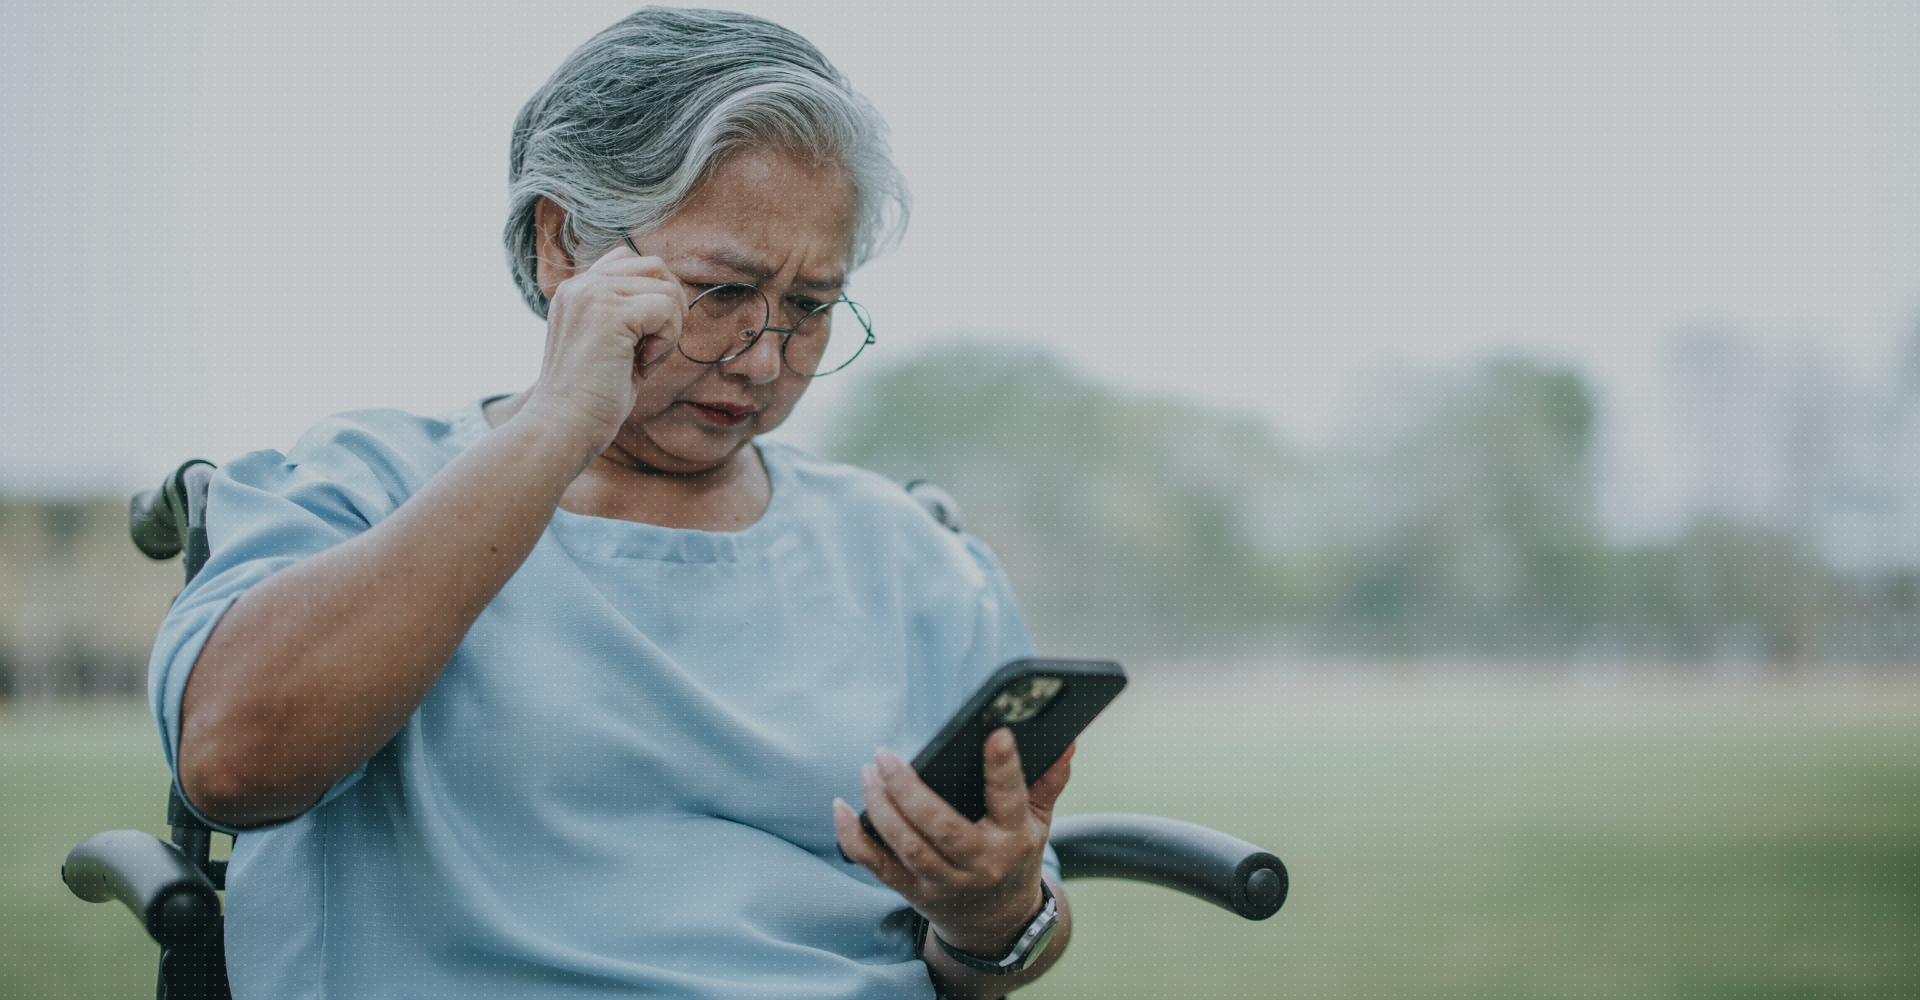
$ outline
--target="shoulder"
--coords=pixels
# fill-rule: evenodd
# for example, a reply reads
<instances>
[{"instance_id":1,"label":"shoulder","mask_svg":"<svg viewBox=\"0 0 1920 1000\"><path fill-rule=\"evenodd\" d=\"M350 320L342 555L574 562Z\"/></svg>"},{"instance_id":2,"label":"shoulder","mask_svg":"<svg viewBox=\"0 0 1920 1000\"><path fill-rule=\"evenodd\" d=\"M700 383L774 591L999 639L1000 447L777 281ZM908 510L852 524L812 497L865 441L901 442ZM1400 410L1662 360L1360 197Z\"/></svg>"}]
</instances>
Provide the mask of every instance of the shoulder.
<instances>
[{"instance_id":1,"label":"shoulder","mask_svg":"<svg viewBox=\"0 0 1920 1000\"><path fill-rule=\"evenodd\" d=\"M877 499L891 499L891 494L903 493L901 487L880 474L848 464L823 458L791 445L777 442L758 443L765 464L786 473L796 485L811 491L825 491L851 496L864 496Z\"/></svg>"},{"instance_id":2,"label":"shoulder","mask_svg":"<svg viewBox=\"0 0 1920 1000\"><path fill-rule=\"evenodd\" d=\"M303 435L289 456L296 459L317 457L334 450L365 454L375 453L423 457L445 451L464 421L460 412L434 417L422 416L394 409L371 409L336 414L321 421Z\"/></svg>"},{"instance_id":3,"label":"shoulder","mask_svg":"<svg viewBox=\"0 0 1920 1000\"><path fill-rule=\"evenodd\" d=\"M788 524L792 536L812 537L814 553L828 553L824 579L836 580L869 596L898 620L911 622L910 633L929 638L930 662L951 662L947 709L1002 662L1032 653L1032 644L1008 578L995 556L979 538L949 528L903 486L873 472L820 458L789 447L767 444L761 450L770 472L789 494L775 499L795 516Z\"/></svg>"},{"instance_id":4,"label":"shoulder","mask_svg":"<svg viewBox=\"0 0 1920 1000\"><path fill-rule=\"evenodd\" d=\"M760 444L760 453L777 482L792 492L780 501L805 521L840 535L842 540L867 551L889 551L896 559L948 561L972 574L986 551L973 537L954 533L900 484L865 468L832 461L780 443Z\"/></svg>"},{"instance_id":5,"label":"shoulder","mask_svg":"<svg viewBox=\"0 0 1920 1000\"><path fill-rule=\"evenodd\" d=\"M250 453L227 464L220 478L263 492L279 495L337 493L374 519L411 495L457 454L486 430L478 402L433 418L393 409L372 409L335 414L316 423L287 451L264 450Z\"/></svg>"},{"instance_id":6,"label":"shoulder","mask_svg":"<svg viewBox=\"0 0 1920 1000\"><path fill-rule=\"evenodd\" d=\"M775 480L798 495L790 498L811 508L806 515L855 522L865 530L896 528L911 536L951 540L953 532L945 528L904 486L872 471L819 457L789 445L770 443L760 445L762 456Z\"/></svg>"}]
</instances>

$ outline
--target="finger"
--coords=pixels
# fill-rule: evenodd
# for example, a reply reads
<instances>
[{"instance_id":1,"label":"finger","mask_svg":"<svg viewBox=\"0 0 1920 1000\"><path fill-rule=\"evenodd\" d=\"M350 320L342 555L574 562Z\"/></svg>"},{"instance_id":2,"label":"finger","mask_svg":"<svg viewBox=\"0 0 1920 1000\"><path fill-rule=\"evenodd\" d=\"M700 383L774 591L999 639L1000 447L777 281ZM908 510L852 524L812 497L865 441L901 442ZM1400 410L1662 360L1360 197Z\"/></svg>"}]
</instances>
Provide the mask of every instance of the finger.
<instances>
[{"instance_id":1,"label":"finger","mask_svg":"<svg viewBox=\"0 0 1920 1000\"><path fill-rule=\"evenodd\" d=\"M1058 798L1065 790L1071 775L1071 761L1077 749L1077 742L1070 745L1055 762L1028 790L1029 808L1044 821L1050 824L1052 813Z\"/></svg>"},{"instance_id":2,"label":"finger","mask_svg":"<svg viewBox=\"0 0 1920 1000\"><path fill-rule=\"evenodd\" d=\"M1002 727L990 735L984 746L985 797L990 816L996 824L1015 829L1024 826L1029 814L1029 794L1022 770L1015 739L1010 729Z\"/></svg>"},{"instance_id":3,"label":"finger","mask_svg":"<svg viewBox=\"0 0 1920 1000\"><path fill-rule=\"evenodd\" d=\"M875 764L885 784L886 793L901 814L914 828L915 833L933 846L945 862L963 866L983 847L979 829L927 784L911 766L892 750L883 748L876 751Z\"/></svg>"},{"instance_id":4,"label":"finger","mask_svg":"<svg viewBox=\"0 0 1920 1000\"><path fill-rule=\"evenodd\" d=\"M665 282L651 276L594 275L595 288L580 293L584 308L579 310L583 322L589 326L603 323L623 328L633 349L636 366L645 370L672 349L679 339L684 315L683 301L678 284Z\"/></svg>"},{"instance_id":5,"label":"finger","mask_svg":"<svg viewBox=\"0 0 1920 1000\"><path fill-rule=\"evenodd\" d=\"M588 280L592 281L602 307L611 309L632 336L638 365L644 370L671 351L680 338L687 306L684 286L667 270L658 258L634 258L625 247L617 247L593 266Z\"/></svg>"},{"instance_id":6,"label":"finger","mask_svg":"<svg viewBox=\"0 0 1920 1000\"><path fill-rule=\"evenodd\" d=\"M683 318L688 307L685 288L660 258L643 255L628 234L622 233L622 242L610 250L594 267L625 257L639 258L645 267L641 273L660 280L668 286L674 307L672 317L667 323L641 333L636 354L641 374L671 351L681 338Z\"/></svg>"},{"instance_id":7,"label":"finger","mask_svg":"<svg viewBox=\"0 0 1920 1000\"><path fill-rule=\"evenodd\" d=\"M676 313L664 323L643 333L636 350L636 358L643 374L674 349L681 336L682 325L680 321L680 314Z\"/></svg>"},{"instance_id":8,"label":"finger","mask_svg":"<svg viewBox=\"0 0 1920 1000\"><path fill-rule=\"evenodd\" d=\"M866 800L868 817L895 858L916 877L947 880L959 873L957 867L923 830L921 823L932 810L924 800L903 804L901 792L910 800L929 797L960 826L971 827L960 815L921 782L908 766L888 750L875 753L880 762L862 767L862 785Z\"/></svg>"},{"instance_id":9,"label":"finger","mask_svg":"<svg viewBox=\"0 0 1920 1000\"><path fill-rule=\"evenodd\" d=\"M910 876L887 847L867 834L853 808L842 799L835 797L832 807L836 837L842 853L849 859L866 867L890 887L897 882L910 881Z\"/></svg>"}]
</instances>

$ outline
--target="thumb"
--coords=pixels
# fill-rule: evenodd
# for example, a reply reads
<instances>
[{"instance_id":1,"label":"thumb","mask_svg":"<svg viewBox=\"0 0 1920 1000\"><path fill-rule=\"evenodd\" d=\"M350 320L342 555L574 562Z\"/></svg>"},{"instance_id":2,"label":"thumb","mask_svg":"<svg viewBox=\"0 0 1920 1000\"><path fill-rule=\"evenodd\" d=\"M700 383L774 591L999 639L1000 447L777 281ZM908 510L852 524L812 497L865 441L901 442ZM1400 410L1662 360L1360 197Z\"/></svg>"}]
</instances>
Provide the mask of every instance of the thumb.
<instances>
[{"instance_id":1,"label":"thumb","mask_svg":"<svg viewBox=\"0 0 1920 1000\"><path fill-rule=\"evenodd\" d=\"M1010 729L1003 727L991 733L984 745L985 798L989 817L1003 825L1012 826L1025 823L1029 808L1029 791L1026 785L1014 736Z\"/></svg>"}]
</instances>

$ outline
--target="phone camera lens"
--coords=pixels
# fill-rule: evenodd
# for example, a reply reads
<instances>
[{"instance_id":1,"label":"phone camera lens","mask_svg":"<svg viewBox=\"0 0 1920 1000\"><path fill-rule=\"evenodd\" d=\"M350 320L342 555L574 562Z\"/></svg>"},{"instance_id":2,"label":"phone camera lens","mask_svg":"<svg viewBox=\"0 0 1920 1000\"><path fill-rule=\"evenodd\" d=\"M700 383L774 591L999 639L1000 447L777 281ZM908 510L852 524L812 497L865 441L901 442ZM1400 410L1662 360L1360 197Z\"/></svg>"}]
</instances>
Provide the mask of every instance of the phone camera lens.
<instances>
[{"instance_id":1,"label":"phone camera lens","mask_svg":"<svg viewBox=\"0 0 1920 1000\"><path fill-rule=\"evenodd\" d=\"M1063 687L1063 679L1056 677L1030 677L1022 684L1005 689L997 695L987 711L989 721L1002 724L1015 724L1035 717L1047 707Z\"/></svg>"}]
</instances>

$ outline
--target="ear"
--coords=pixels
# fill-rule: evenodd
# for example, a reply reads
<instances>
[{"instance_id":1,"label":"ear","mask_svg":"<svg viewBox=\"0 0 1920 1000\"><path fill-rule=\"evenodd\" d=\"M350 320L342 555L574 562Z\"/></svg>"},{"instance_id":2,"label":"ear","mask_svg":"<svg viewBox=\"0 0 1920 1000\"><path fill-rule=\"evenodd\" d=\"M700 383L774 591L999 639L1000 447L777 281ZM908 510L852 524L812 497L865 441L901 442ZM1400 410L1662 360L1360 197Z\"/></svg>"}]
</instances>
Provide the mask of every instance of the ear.
<instances>
[{"instance_id":1,"label":"ear","mask_svg":"<svg viewBox=\"0 0 1920 1000\"><path fill-rule=\"evenodd\" d=\"M542 292L550 301L555 295L558 285L576 273L576 268L570 256L564 251L560 235L567 219L566 210L549 198L542 196L536 205L535 219L537 260L536 267L536 281Z\"/></svg>"}]
</instances>

